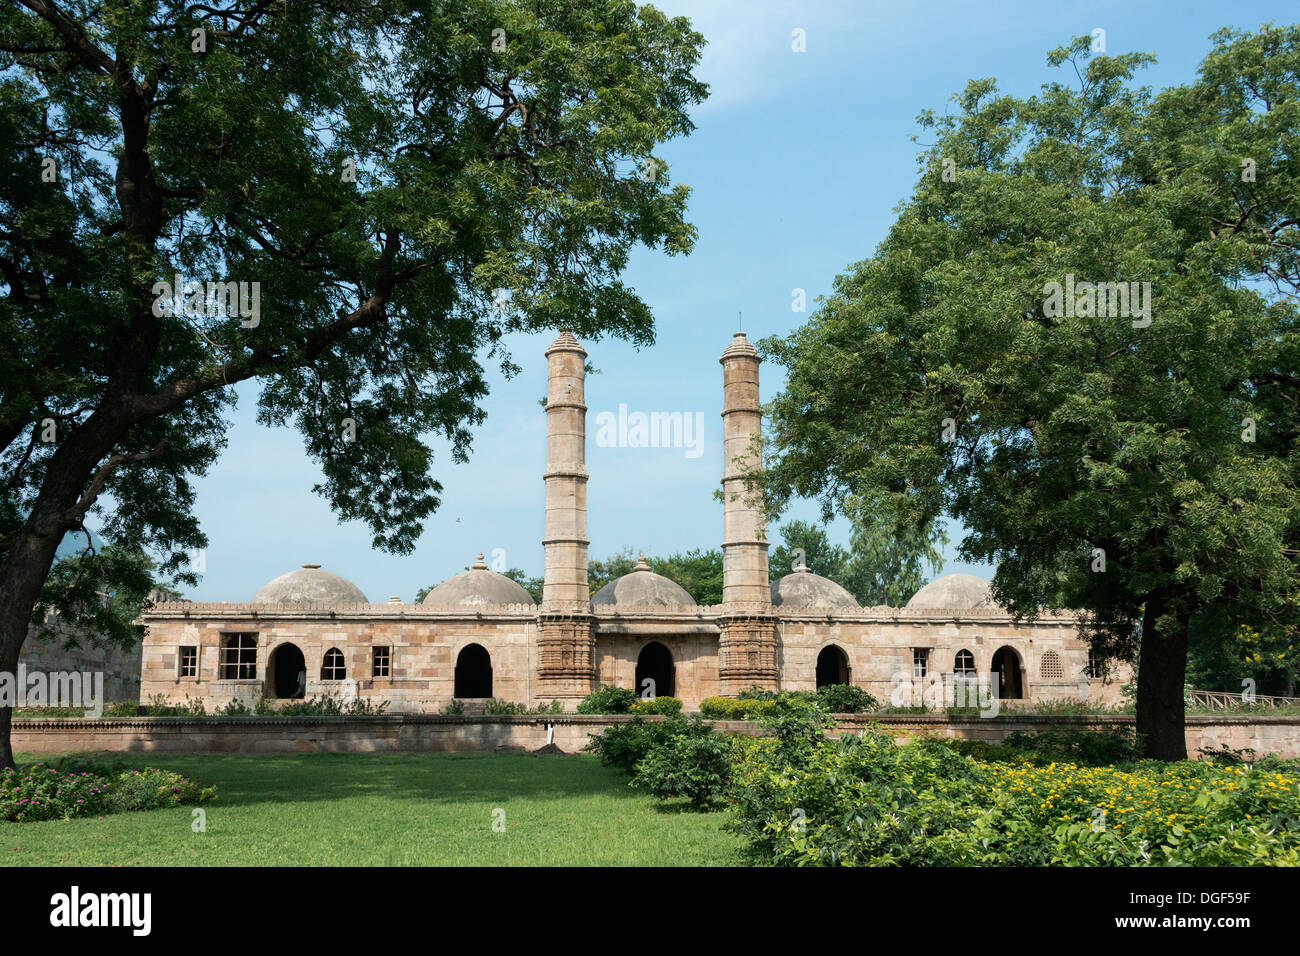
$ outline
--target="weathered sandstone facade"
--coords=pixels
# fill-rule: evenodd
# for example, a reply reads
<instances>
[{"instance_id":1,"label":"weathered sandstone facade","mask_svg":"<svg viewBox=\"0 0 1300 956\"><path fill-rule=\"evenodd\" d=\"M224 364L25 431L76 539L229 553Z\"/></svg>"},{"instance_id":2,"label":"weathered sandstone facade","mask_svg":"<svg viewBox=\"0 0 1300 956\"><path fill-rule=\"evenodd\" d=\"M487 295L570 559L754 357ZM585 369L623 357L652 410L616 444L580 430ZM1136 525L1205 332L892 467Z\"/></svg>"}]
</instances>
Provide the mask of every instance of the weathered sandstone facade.
<instances>
[{"instance_id":1,"label":"weathered sandstone facade","mask_svg":"<svg viewBox=\"0 0 1300 956\"><path fill-rule=\"evenodd\" d=\"M741 477L752 460L761 423L758 353L740 332L720 358L723 369L723 604L697 607L685 591L643 564L591 597L588 588L584 370L586 351L566 332L548 350L547 442L543 598L538 606L519 585L479 563L435 588L421 604L370 603L351 582L311 564L268 583L249 603L161 603L146 614L140 697L201 698L217 707L231 699L292 698L327 693L389 702L392 712L435 713L455 699L470 702L490 697L534 705L559 700L568 708L603 683L680 697L689 709L708 696L733 694L753 684L774 689L812 689L822 684L853 683L888 701L905 685L920 689L982 682L1002 699L1117 699L1124 674L1097 677L1073 617L1053 614L1020 625L989 600L987 583L968 575L949 575L926 586L903 608L860 608L842 587L801 567L771 584L763 513Z\"/></svg>"}]
</instances>

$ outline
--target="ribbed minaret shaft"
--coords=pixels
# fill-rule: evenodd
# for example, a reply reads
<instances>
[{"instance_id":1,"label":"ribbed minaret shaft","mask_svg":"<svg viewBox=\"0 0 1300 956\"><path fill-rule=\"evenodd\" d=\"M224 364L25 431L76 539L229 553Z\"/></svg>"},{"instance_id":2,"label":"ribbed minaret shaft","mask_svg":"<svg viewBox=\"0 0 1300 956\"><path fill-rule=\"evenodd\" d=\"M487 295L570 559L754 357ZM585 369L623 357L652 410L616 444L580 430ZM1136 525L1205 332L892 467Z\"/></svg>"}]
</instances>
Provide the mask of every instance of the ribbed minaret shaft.
<instances>
[{"instance_id":1,"label":"ribbed minaret shaft","mask_svg":"<svg viewBox=\"0 0 1300 956\"><path fill-rule=\"evenodd\" d=\"M575 605L587 609L589 602L587 575L588 552L586 491L588 476L585 465L585 361L587 354L569 332L563 332L547 350L548 386L546 409L547 437L547 459L545 476L545 516L543 606L570 609Z\"/></svg>"},{"instance_id":2,"label":"ribbed minaret shaft","mask_svg":"<svg viewBox=\"0 0 1300 956\"><path fill-rule=\"evenodd\" d=\"M544 594L538 617L537 685L534 699L578 701L595 689L594 643L587 573L588 554L585 449L585 352L571 333L562 332L546 352L548 365L547 418L547 458L545 476Z\"/></svg>"},{"instance_id":3,"label":"ribbed minaret shaft","mask_svg":"<svg viewBox=\"0 0 1300 956\"><path fill-rule=\"evenodd\" d=\"M761 410L759 396L759 367L761 358L742 332L737 332L722 356L724 396L722 416L724 453L722 487L724 503L724 530L722 547L724 556L723 603L770 604L770 592L765 518L760 500L745 485L744 472L760 464L754 443L761 430Z\"/></svg>"},{"instance_id":4,"label":"ribbed minaret shaft","mask_svg":"<svg viewBox=\"0 0 1300 956\"><path fill-rule=\"evenodd\" d=\"M777 631L771 603L765 517L759 492L746 487L745 474L761 464L756 442L761 430L761 409L759 397L759 354L740 331L720 358L723 369L724 400L722 413L724 458L722 484L724 504L723 565L723 612L719 618L719 677L723 695L733 695L750 686L777 689Z\"/></svg>"}]
</instances>

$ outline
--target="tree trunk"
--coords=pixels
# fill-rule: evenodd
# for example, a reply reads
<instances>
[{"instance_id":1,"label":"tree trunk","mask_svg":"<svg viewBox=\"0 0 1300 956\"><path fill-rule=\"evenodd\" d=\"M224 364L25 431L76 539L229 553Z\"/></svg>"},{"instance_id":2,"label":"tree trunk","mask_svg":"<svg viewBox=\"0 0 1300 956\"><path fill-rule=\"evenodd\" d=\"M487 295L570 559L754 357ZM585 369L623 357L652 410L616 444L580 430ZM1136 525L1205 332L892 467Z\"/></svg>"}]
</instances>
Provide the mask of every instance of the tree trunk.
<instances>
[{"instance_id":1,"label":"tree trunk","mask_svg":"<svg viewBox=\"0 0 1300 956\"><path fill-rule=\"evenodd\" d=\"M1185 685L1189 621L1177 602L1171 602L1164 594L1152 594L1144 611L1137 677L1136 728L1143 754L1150 758L1171 761L1187 759L1185 728ZM1157 630L1157 621L1167 614L1166 629L1162 632Z\"/></svg>"}]
</instances>

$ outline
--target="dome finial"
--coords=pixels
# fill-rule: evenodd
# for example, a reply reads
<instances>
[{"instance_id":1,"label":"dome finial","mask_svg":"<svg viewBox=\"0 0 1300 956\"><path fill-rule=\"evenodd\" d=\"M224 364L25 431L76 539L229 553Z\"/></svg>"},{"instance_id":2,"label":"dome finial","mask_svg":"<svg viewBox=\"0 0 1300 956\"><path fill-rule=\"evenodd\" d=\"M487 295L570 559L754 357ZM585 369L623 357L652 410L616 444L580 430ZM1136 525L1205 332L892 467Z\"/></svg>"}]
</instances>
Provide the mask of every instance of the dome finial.
<instances>
[{"instance_id":1,"label":"dome finial","mask_svg":"<svg viewBox=\"0 0 1300 956\"><path fill-rule=\"evenodd\" d=\"M477 554L476 562L472 566L472 570L487 570L487 566L484 560L484 554L481 552Z\"/></svg>"},{"instance_id":2,"label":"dome finial","mask_svg":"<svg viewBox=\"0 0 1300 956\"><path fill-rule=\"evenodd\" d=\"M806 564L804 559L800 558L791 571L794 573L811 573L809 568Z\"/></svg>"},{"instance_id":3,"label":"dome finial","mask_svg":"<svg viewBox=\"0 0 1300 956\"><path fill-rule=\"evenodd\" d=\"M635 571L650 571L651 569L647 562L643 552L639 552L638 556L638 560L633 569Z\"/></svg>"}]
</instances>

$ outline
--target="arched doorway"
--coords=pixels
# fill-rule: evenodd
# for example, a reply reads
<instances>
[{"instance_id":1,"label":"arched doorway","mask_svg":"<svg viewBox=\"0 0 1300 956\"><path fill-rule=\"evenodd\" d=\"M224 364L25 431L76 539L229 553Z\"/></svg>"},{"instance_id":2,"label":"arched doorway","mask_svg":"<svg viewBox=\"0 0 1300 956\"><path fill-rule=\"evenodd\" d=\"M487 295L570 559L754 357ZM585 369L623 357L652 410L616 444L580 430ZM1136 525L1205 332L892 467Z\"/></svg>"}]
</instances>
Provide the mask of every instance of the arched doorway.
<instances>
[{"instance_id":1,"label":"arched doorway","mask_svg":"<svg viewBox=\"0 0 1300 956\"><path fill-rule=\"evenodd\" d=\"M305 697L306 670L304 655L298 647L291 643L284 643L275 648L268 659L266 685L266 692L269 697L283 699L301 699Z\"/></svg>"},{"instance_id":2,"label":"arched doorway","mask_svg":"<svg viewBox=\"0 0 1300 956\"><path fill-rule=\"evenodd\" d=\"M816 666L816 687L832 685L846 685L850 682L849 665L848 658L842 649L835 645L831 644L823 648L818 656Z\"/></svg>"},{"instance_id":3,"label":"arched doorway","mask_svg":"<svg viewBox=\"0 0 1300 956\"><path fill-rule=\"evenodd\" d=\"M493 684L491 660L488 651L480 644L469 644L461 650L457 658L454 681L454 697L460 699L489 698L493 696Z\"/></svg>"},{"instance_id":4,"label":"arched doorway","mask_svg":"<svg viewBox=\"0 0 1300 956\"><path fill-rule=\"evenodd\" d=\"M662 643L652 642L644 647L638 657L635 675L635 689L638 695L646 695L649 687L653 692L653 696L674 697L674 665L672 655ZM649 685L644 682L648 679L654 682Z\"/></svg>"},{"instance_id":5,"label":"arched doorway","mask_svg":"<svg viewBox=\"0 0 1300 956\"><path fill-rule=\"evenodd\" d=\"M993 686L999 699L1018 699L1024 697L1023 671L1019 655L1012 647L1004 646L995 653L992 659L991 671L993 678Z\"/></svg>"}]
</instances>

